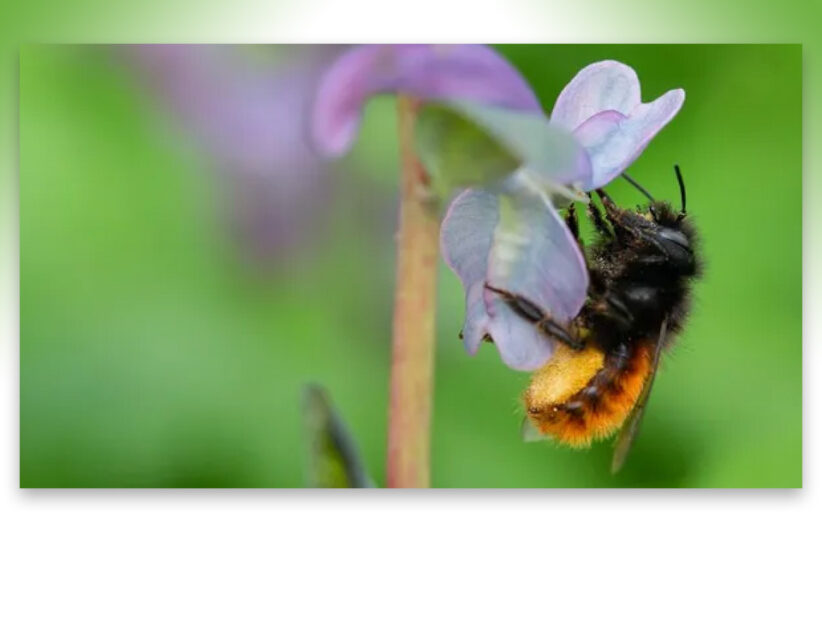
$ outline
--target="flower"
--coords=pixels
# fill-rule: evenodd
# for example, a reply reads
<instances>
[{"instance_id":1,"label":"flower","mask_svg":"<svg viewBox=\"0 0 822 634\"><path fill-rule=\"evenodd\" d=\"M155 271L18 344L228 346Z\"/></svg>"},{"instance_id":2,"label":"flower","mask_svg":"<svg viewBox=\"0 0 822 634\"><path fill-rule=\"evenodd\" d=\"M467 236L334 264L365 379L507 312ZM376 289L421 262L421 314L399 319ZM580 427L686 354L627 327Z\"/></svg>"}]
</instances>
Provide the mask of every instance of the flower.
<instances>
[{"instance_id":1,"label":"flower","mask_svg":"<svg viewBox=\"0 0 822 634\"><path fill-rule=\"evenodd\" d=\"M481 45L363 45L350 48L332 64L321 79L312 110L312 135L316 148L326 156L337 157L349 150L356 137L364 104L373 95L388 93L404 93L424 99L463 99L528 112L542 112L539 102L527 82L505 59L492 49Z\"/></svg>"},{"instance_id":2,"label":"flower","mask_svg":"<svg viewBox=\"0 0 822 634\"><path fill-rule=\"evenodd\" d=\"M462 282L466 296L466 315L463 329L465 349L474 355L486 334L492 338L504 363L514 369L532 371L544 365L553 354L554 342L517 314L494 292L486 288L486 284L522 295L559 322L568 322L580 311L587 293L588 277L582 253L549 198L522 184L523 171L507 183L507 191L467 190L453 201L442 224L441 247L445 260ZM641 153L651 140L680 110L685 97L683 89L672 90L650 103L641 103L638 77L632 68L615 61L602 61L588 66L578 73L559 95L551 116L551 123L570 131L589 156L590 170L582 187L587 191L602 187L622 173ZM499 212L508 207L507 222Z\"/></svg>"},{"instance_id":3,"label":"flower","mask_svg":"<svg viewBox=\"0 0 822 634\"><path fill-rule=\"evenodd\" d=\"M466 190L454 200L441 227L441 249L447 264L460 277L466 292L466 313L463 335L465 349L474 355L484 337L490 334L506 366L521 370L536 370L553 355L554 341L543 334L531 323L519 316L494 292L486 288L486 284L525 296L539 307L550 307L552 318L564 322L572 319L584 305L588 284L588 276L584 258L567 227L546 195L520 183L521 173L511 178L502 191Z\"/></svg>"},{"instance_id":4,"label":"flower","mask_svg":"<svg viewBox=\"0 0 822 634\"><path fill-rule=\"evenodd\" d=\"M587 192L605 185L623 172L682 107L684 90L673 89L650 103L642 103L637 75L629 66L609 60L591 64L578 73L559 95L549 120L544 114L532 90L512 66L491 49L483 46L377 45L354 47L341 56L322 77L312 111L312 133L315 146L326 156L339 156L349 149L357 134L363 105L373 94L404 93L438 103L457 117L468 118L469 127L443 123L428 134L435 152L446 152L437 163L464 174L495 174L492 169L461 169L455 162L455 146L459 161L482 163L484 158L465 150L482 146L500 154L487 157L487 165L495 167L513 158L512 173L502 181L475 184L483 189L468 189L453 200L443 221L440 241L444 259L461 280L466 294L466 315L463 331L466 350L473 355L486 335L492 338L505 364L517 370L534 370L545 364L553 353L554 342L517 314L487 285L519 294L562 323L575 318L587 298L588 276L584 257L547 192L568 194L568 185ZM494 143L470 145L475 138L465 131L473 126L482 130ZM442 137L456 130L456 140L445 141Z\"/></svg>"},{"instance_id":5,"label":"flower","mask_svg":"<svg viewBox=\"0 0 822 634\"><path fill-rule=\"evenodd\" d=\"M307 137L307 115L318 77L336 51L334 47L278 47L276 54L255 56L244 47L215 45L137 45L127 48L127 59L150 88L152 95L163 109L172 112L178 124L212 163L224 191L223 211L229 230L239 238L244 254L252 256L254 263L268 265L279 263L293 250L304 245L323 223L329 210L328 200L336 184L333 172L325 162L318 159Z\"/></svg>"},{"instance_id":6,"label":"flower","mask_svg":"<svg viewBox=\"0 0 822 634\"><path fill-rule=\"evenodd\" d=\"M679 111L685 99L685 92L681 89L670 90L650 103L641 103L639 78L633 68L615 61L607 60L591 64L581 70L561 92L554 106L550 121L572 132L588 153L592 168L591 180L583 188L588 191L601 187L617 177L635 161L653 138Z\"/></svg>"}]
</instances>

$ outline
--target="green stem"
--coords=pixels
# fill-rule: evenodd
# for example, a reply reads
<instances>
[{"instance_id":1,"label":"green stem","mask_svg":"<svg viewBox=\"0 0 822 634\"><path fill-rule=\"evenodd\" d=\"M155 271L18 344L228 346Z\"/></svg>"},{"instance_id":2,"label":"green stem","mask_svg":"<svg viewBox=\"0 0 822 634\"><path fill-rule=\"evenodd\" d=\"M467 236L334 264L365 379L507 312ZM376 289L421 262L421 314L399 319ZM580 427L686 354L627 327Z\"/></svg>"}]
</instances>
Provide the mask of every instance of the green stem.
<instances>
[{"instance_id":1,"label":"green stem","mask_svg":"<svg viewBox=\"0 0 822 634\"><path fill-rule=\"evenodd\" d=\"M434 348L435 338L434 327L439 224L437 203L429 188L429 179L414 150L414 128L418 103L410 97L399 96L398 105L402 192L399 229L397 237L397 273L395 294L388 436L387 483L389 487L422 488L430 486L430 421L433 386Z\"/></svg>"}]
</instances>

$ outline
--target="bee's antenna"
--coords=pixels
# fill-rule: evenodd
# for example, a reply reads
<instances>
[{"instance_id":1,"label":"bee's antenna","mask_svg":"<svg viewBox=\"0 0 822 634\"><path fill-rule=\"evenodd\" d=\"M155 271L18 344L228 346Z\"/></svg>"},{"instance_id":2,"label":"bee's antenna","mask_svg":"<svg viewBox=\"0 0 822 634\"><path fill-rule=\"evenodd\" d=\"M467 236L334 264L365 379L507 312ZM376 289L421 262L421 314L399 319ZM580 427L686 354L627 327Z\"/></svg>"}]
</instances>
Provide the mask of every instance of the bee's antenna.
<instances>
[{"instance_id":1,"label":"bee's antenna","mask_svg":"<svg viewBox=\"0 0 822 634\"><path fill-rule=\"evenodd\" d=\"M679 185L681 197L681 205L682 207L681 212L682 216L686 214L686 192L683 177L679 165L674 164L674 168Z\"/></svg>"},{"instance_id":2,"label":"bee's antenna","mask_svg":"<svg viewBox=\"0 0 822 634\"><path fill-rule=\"evenodd\" d=\"M636 181L632 178L624 171L621 176L626 179L626 180L643 194L653 203L656 199L643 187Z\"/></svg>"}]
</instances>

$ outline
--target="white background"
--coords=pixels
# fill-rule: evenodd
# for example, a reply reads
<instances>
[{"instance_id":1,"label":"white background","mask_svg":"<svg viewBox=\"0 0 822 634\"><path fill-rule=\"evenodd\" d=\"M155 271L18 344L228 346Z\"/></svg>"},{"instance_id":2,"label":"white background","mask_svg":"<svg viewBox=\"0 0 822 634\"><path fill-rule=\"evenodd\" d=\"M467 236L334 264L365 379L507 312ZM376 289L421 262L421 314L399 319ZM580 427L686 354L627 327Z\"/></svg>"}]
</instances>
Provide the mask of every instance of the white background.
<instances>
[{"instance_id":1,"label":"white background","mask_svg":"<svg viewBox=\"0 0 822 634\"><path fill-rule=\"evenodd\" d=\"M0 629L4 632L441 632L820 632L820 497L815 460L820 454L820 435L813 429L819 413L819 319L818 256L809 246L819 227L809 210L819 201L819 183L805 177L805 490L790 491L282 491L18 491L18 284L16 168L3 174L2 255L2 325L0 395L3 419L0 501ZM135 10L131 24L122 8L94 18L76 32L56 21L38 39L89 41L525 41L666 41L665 24L688 18L687 3L679 3L672 13L626 15L618 2L592 12L584 2L567 3L554 11L541 3L415 1L408 4L358 1L272 5L170 8L164 21L153 9ZM693 41L756 41L762 38L713 23L694 27ZM16 166L16 146L4 147L4 166ZM806 140L810 131L807 100L820 91L806 87ZM805 176L814 172L807 142ZM774 39L797 41L781 31Z\"/></svg>"}]
</instances>

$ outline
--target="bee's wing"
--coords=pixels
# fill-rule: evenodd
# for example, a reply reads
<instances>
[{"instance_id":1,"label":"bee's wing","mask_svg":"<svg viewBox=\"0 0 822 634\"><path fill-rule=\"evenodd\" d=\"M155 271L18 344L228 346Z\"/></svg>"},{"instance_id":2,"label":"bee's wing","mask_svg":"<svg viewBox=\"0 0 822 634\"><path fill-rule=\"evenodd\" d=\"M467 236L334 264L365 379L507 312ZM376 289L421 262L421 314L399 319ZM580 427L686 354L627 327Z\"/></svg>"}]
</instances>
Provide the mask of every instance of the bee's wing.
<instances>
[{"instance_id":1,"label":"bee's wing","mask_svg":"<svg viewBox=\"0 0 822 634\"><path fill-rule=\"evenodd\" d=\"M662 323L655 348L651 368L641 392L634 407L625 422L616 443L612 459L611 472L615 474L621 469L638 434L645 407L647 403L656 374L667 329L667 317Z\"/></svg>"}]
</instances>

